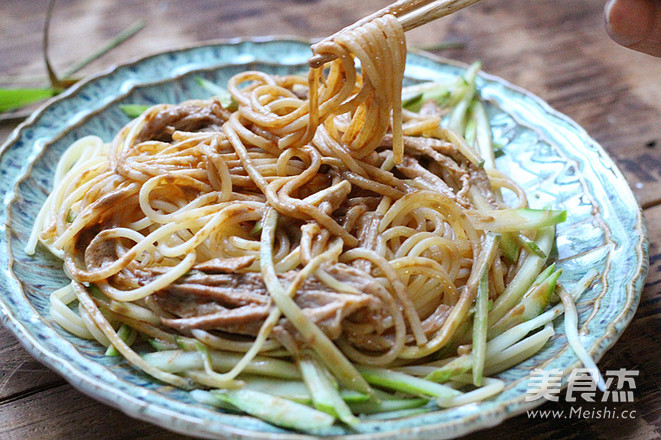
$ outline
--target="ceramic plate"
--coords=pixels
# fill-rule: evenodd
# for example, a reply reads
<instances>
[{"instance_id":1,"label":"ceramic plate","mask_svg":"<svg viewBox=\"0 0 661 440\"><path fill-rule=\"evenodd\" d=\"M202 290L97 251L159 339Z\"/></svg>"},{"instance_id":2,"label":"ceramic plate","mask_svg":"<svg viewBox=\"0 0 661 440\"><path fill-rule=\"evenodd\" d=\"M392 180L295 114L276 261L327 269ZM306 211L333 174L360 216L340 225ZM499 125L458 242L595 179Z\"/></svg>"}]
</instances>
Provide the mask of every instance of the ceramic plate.
<instances>
[{"instance_id":1,"label":"ceramic plate","mask_svg":"<svg viewBox=\"0 0 661 440\"><path fill-rule=\"evenodd\" d=\"M209 96L195 81L198 76L223 85L234 74L251 68L274 74L305 73L310 43L293 39L268 39L207 44L155 55L115 68L84 82L45 105L16 130L2 150L0 161L0 191L5 209L0 212L0 242L7 252L0 252L0 306L2 321L32 354L85 393L133 416L188 435L212 438L292 439L302 437L251 417L228 414L194 402L186 392L167 387L134 370L122 359L105 357L97 344L79 339L61 330L49 316L48 294L67 283L60 263L40 246L36 255L29 258L23 250L36 214L51 188L54 166L64 149L81 136L95 134L108 141L130 119L119 109L120 104L172 103ZM478 86L487 104L496 142L504 146L505 155L498 159L498 166L525 188L532 206L567 210L569 219L558 227L558 264L563 270L561 281L570 289L590 267L599 270L600 278L578 303L582 343L597 360L615 342L634 314L647 270L647 241L641 211L621 173L604 151L579 126L531 94L491 75L479 75ZM535 368L571 370L578 360L568 347L560 317L556 322L557 333L537 355L500 375L507 385L503 392L490 401L391 420L367 421L352 432L338 425L321 434L348 438L395 439L399 438L452 437L499 423L543 402L524 401L530 372ZM417 53L409 54L406 71L407 82L448 79L464 72L465 66Z\"/></svg>"}]
</instances>

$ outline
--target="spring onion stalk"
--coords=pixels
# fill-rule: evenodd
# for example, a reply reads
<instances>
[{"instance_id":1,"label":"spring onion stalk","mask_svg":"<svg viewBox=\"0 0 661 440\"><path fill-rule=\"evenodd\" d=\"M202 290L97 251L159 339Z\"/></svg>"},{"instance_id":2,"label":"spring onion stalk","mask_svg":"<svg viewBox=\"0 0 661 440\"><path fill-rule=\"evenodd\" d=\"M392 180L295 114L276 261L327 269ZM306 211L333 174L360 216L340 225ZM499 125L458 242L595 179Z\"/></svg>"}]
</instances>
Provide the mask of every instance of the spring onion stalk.
<instances>
[{"instance_id":1,"label":"spring onion stalk","mask_svg":"<svg viewBox=\"0 0 661 440\"><path fill-rule=\"evenodd\" d=\"M541 314L548 305L550 301L552 294L555 290L557 280L561 274L562 270L554 270L554 264L538 276L526 293L522 297L519 303L511 309L499 320L492 325L489 329L489 337L490 339L502 333L506 330L516 325L529 320ZM552 270L552 274L548 274L548 269Z\"/></svg>"},{"instance_id":2,"label":"spring onion stalk","mask_svg":"<svg viewBox=\"0 0 661 440\"><path fill-rule=\"evenodd\" d=\"M179 350L165 350L162 351L147 353L142 356L147 363L166 372L173 373L180 373L187 370L204 369L204 360L202 354L198 352L185 351ZM292 363L279 359L275 359L266 357L256 356L246 367L244 371L249 373L286 379L292 379L296 380L300 379L300 375L298 371ZM225 371L229 370L242 358L241 354L209 350L210 360L214 370Z\"/></svg>"},{"instance_id":3,"label":"spring onion stalk","mask_svg":"<svg viewBox=\"0 0 661 440\"><path fill-rule=\"evenodd\" d=\"M482 210L469 210L468 214L472 224L478 229L496 232L514 232L528 230L535 230L549 226L553 226L566 220L567 213L563 210L532 209L528 208L509 208L511 209L490 210L486 211Z\"/></svg>"},{"instance_id":4,"label":"spring onion stalk","mask_svg":"<svg viewBox=\"0 0 661 440\"><path fill-rule=\"evenodd\" d=\"M370 387L351 362L345 357L334 343L313 323L307 318L297 304L285 292L277 277L273 263L273 246L277 221L277 212L273 209L268 209L264 217L260 250L260 259L263 279L273 300L278 308L287 318L314 350L327 367L345 387L363 393L370 393Z\"/></svg>"},{"instance_id":5,"label":"spring onion stalk","mask_svg":"<svg viewBox=\"0 0 661 440\"><path fill-rule=\"evenodd\" d=\"M606 391L605 382L595 362L581 343L578 334L578 315L574 300L570 294L561 289L558 292L565 310L565 316L564 325L568 343L575 353L578 358L589 371L598 387L602 392Z\"/></svg>"},{"instance_id":6,"label":"spring onion stalk","mask_svg":"<svg viewBox=\"0 0 661 440\"><path fill-rule=\"evenodd\" d=\"M350 408L342 398L338 390L329 379L329 375L310 353L303 352L298 362L298 365L305 384L309 391L312 401L314 407L337 418L348 425L354 425L360 422L353 414Z\"/></svg>"},{"instance_id":7,"label":"spring onion stalk","mask_svg":"<svg viewBox=\"0 0 661 440\"><path fill-rule=\"evenodd\" d=\"M493 307L489 314L489 322L496 322L506 314L506 312L515 306L523 294L527 291L534 280L538 275L546 262L547 258L542 258L534 254L527 254L517 273L505 290L493 303ZM555 227L547 227L539 230L535 241L536 245L543 251L545 255L549 255L555 240Z\"/></svg>"},{"instance_id":8,"label":"spring onion stalk","mask_svg":"<svg viewBox=\"0 0 661 440\"><path fill-rule=\"evenodd\" d=\"M125 342L129 346L131 346L135 340L137 336L137 332L132 328L127 325L122 324L117 332L117 336ZM111 357L118 356L119 354L118 350L113 345L109 345L104 355Z\"/></svg>"},{"instance_id":9,"label":"spring onion stalk","mask_svg":"<svg viewBox=\"0 0 661 440\"><path fill-rule=\"evenodd\" d=\"M42 88L27 88L5 89L0 89L0 112L16 109L51 97L62 91L60 88L44 87Z\"/></svg>"},{"instance_id":10,"label":"spring onion stalk","mask_svg":"<svg viewBox=\"0 0 661 440\"><path fill-rule=\"evenodd\" d=\"M227 403L248 414L278 426L306 432L314 432L332 425L335 420L333 416L301 404L254 390L243 389L235 390L211 390L211 394L220 401Z\"/></svg>"},{"instance_id":11,"label":"spring onion stalk","mask_svg":"<svg viewBox=\"0 0 661 440\"><path fill-rule=\"evenodd\" d=\"M146 24L146 20L139 20L115 36L101 47L90 55L69 68L63 75L64 78L69 78L82 69L132 37L144 28Z\"/></svg>"},{"instance_id":12,"label":"spring onion stalk","mask_svg":"<svg viewBox=\"0 0 661 440\"><path fill-rule=\"evenodd\" d=\"M382 368L375 367L359 366L358 368L360 372L370 384L385 388L403 392L419 396L428 396L438 398L447 398L457 396L460 392L450 387L403 373Z\"/></svg>"}]
</instances>

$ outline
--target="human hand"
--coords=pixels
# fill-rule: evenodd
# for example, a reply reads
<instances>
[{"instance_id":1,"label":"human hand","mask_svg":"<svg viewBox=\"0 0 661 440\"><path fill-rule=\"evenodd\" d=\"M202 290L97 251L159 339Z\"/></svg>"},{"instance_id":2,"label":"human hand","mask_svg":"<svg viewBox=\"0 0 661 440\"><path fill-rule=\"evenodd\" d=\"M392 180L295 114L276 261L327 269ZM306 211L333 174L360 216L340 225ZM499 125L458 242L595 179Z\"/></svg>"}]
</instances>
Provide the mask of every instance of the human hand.
<instances>
[{"instance_id":1,"label":"human hand","mask_svg":"<svg viewBox=\"0 0 661 440\"><path fill-rule=\"evenodd\" d=\"M623 46L638 51L661 57L661 0L609 0L605 6L606 28L612 39Z\"/></svg>"}]
</instances>

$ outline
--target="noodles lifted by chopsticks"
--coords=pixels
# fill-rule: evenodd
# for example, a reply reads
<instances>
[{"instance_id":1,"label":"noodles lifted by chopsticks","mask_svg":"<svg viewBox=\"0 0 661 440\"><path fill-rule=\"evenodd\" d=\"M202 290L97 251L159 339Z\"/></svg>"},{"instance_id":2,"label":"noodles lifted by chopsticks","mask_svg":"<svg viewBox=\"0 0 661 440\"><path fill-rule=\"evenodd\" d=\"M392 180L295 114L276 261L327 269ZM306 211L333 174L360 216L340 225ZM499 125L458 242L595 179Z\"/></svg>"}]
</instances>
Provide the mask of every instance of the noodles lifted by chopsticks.
<instances>
[{"instance_id":1,"label":"noodles lifted by chopsticks","mask_svg":"<svg viewBox=\"0 0 661 440\"><path fill-rule=\"evenodd\" d=\"M482 391L464 395L453 388L406 374L401 368L433 368L435 376L465 384L464 372L473 370L474 385L521 354L501 354L547 320L502 344L495 364L492 340L543 311L560 272L543 269L553 242L554 224L563 219L563 212L528 210L524 192L495 168L487 118L475 89L476 67L452 84L419 86L404 91L410 97L402 107L402 87L406 50L403 30L396 18L388 14L312 47L316 55L333 55L333 62L310 68L308 77L271 75L254 71L237 74L226 85L234 104L224 106L218 98L151 107L121 130L109 145L94 137L81 138L64 153L55 175L54 188L39 216L27 252L34 252L37 239L62 260L73 284L52 295L52 318L80 337L95 339L157 379L182 387L265 390L280 397L273 384L286 379L288 393L304 381L311 403L349 424L357 422L352 414L375 412L380 400L403 398L381 392L379 399L372 397L372 385L438 401L441 406L485 398L502 389L502 383L488 378ZM151 341L157 351L140 357L129 345L138 335ZM239 392L224 391L215 395L250 413ZM527 346L527 357L539 349L552 333L552 328ZM300 430L310 427L271 419L260 412L259 417ZM503 202L502 189L516 194L509 206ZM341 390L358 392L361 407ZM448 357L455 369L442 369ZM78 299L78 314L69 307ZM272 377L266 385L257 375ZM441 121L450 118L451 130ZM477 296L481 306L472 310Z\"/></svg>"}]
</instances>

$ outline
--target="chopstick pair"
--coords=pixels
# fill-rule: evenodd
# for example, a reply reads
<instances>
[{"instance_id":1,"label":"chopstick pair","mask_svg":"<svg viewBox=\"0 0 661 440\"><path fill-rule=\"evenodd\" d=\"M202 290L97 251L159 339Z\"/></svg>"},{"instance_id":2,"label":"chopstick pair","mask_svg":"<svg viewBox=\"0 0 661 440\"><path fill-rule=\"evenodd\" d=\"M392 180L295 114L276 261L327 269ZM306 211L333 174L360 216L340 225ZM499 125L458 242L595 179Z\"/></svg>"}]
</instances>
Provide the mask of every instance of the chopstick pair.
<instances>
[{"instance_id":1,"label":"chopstick pair","mask_svg":"<svg viewBox=\"0 0 661 440\"><path fill-rule=\"evenodd\" d=\"M404 31L408 31L472 5L481 0L400 0L369 15L338 32L321 41L331 40L338 34L358 27L368 22L384 15L391 14L397 18L403 27ZM325 54L312 56L309 61L310 66L317 67L335 59L332 55Z\"/></svg>"}]
</instances>

